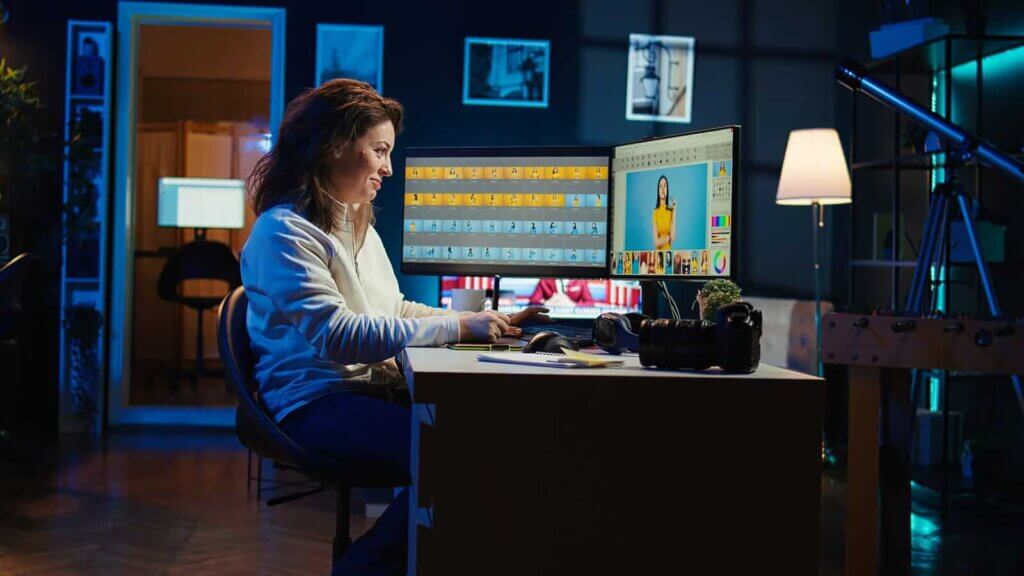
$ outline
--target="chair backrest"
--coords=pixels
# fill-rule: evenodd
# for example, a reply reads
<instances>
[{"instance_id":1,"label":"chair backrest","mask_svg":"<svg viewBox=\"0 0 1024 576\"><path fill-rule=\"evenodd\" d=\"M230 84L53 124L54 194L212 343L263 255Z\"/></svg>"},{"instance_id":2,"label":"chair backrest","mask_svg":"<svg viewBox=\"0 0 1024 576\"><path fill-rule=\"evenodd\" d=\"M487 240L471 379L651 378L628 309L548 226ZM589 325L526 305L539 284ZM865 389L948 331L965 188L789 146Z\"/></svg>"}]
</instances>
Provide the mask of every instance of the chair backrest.
<instances>
[{"instance_id":1,"label":"chair backrest","mask_svg":"<svg viewBox=\"0 0 1024 576\"><path fill-rule=\"evenodd\" d=\"M254 365L246 323L248 299L243 286L230 291L221 303L218 336L219 350L229 385L239 401L236 411L236 431L242 443L259 455L290 465L316 472L329 473L338 467L336 463L318 456L302 448L285 434L264 408L258 397L258 385L252 375Z\"/></svg>"},{"instance_id":2,"label":"chair backrest","mask_svg":"<svg viewBox=\"0 0 1024 576\"><path fill-rule=\"evenodd\" d=\"M0 269L0 337L4 337L15 329L18 317L22 313L24 285L26 280L32 271L39 266L39 258L29 253L24 253L15 257Z\"/></svg>"},{"instance_id":3,"label":"chair backrest","mask_svg":"<svg viewBox=\"0 0 1024 576\"><path fill-rule=\"evenodd\" d=\"M239 402L236 412L236 433L243 444L259 455L300 469L305 474L324 482L341 482L350 486L371 488L376 487L394 487L394 483L386 472L378 472L365 466L351 466L342 461L320 456L305 449L289 437L269 415L259 400L258 385L252 376L253 362L246 322L248 300L243 287L238 287L229 293L221 303L218 340L220 353L230 387L237 397Z\"/></svg>"},{"instance_id":4,"label":"chair backrest","mask_svg":"<svg viewBox=\"0 0 1024 576\"><path fill-rule=\"evenodd\" d=\"M185 280L218 280L225 281L231 290L241 286L240 265L231 248L221 242L202 240L187 243L181 246L168 260L161 271L158 281L158 294L163 300L176 301L180 299L178 287Z\"/></svg>"},{"instance_id":5,"label":"chair backrest","mask_svg":"<svg viewBox=\"0 0 1024 576\"><path fill-rule=\"evenodd\" d=\"M387 472L377 472L365 466L350 466L342 461L319 456L303 448L289 437L277 424L265 409L259 399L258 384L253 377L254 362L246 323L248 300L244 287L237 287L226 295L220 306L218 338L219 350L229 385L239 402L236 412L236 432L243 444L261 456L299 468L306 474L325 482L342 482L351 486L371 488L396 486Z\"/></svg>"}]
</instances>

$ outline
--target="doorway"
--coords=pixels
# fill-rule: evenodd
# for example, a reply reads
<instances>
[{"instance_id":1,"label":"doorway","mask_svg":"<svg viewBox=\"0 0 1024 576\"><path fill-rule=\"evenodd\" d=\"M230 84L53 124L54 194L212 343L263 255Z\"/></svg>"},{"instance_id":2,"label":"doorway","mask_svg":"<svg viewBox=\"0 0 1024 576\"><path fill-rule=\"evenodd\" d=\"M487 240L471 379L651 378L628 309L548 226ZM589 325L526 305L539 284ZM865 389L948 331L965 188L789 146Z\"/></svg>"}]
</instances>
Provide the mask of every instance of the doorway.
<instances>
[{"instance_id":1,"label":"doorway","mask_svg":"<svg viewBox=\"0 0 1024 576\"><path fill-rule=\"evenodd\" d=\"M234 267L255 217L245 202L244 180L270 145L283 109L283 9L140 3L119 4L118 123L111 305L109 417L111 424L144 423L202 425L232 425L234 400L227 391L217 352L216 303L234 280L225 280L223 272ZM196 269L195 254L218 253L218 262L197 276L179 272ZM207 217L214 194L226 217L198 223L182 215L190 212Z\"/></svg>"}]
</instances>

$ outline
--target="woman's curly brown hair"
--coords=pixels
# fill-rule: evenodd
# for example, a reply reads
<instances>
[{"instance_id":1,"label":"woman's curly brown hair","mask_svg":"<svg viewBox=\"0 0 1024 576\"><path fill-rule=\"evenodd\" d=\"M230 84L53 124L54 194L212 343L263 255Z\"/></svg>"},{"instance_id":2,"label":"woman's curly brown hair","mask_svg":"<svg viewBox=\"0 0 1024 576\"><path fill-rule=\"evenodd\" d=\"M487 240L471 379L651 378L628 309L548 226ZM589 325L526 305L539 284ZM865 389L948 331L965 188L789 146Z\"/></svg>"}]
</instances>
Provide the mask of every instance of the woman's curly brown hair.
<instances>
[{"instance_id":1,"label":"woman's curly brown hair","mask_svg":"<svg viewBox=\"0 0 1024 576\"><path fill-rule=\"evenodd\" d=\"M330 178L332 162L340 153L353 144L371 128L384 121L391 121L397 135L402 129L403 108L398 101L381 96L370 84L352 79L336 79L304 92L289 103L280 127L274 148L259 160L247 182L256 216L279 204L290 203L315 225L326 233L331 233L336 227L342 209L331 198Z\"/></svg>"}]
</instances>

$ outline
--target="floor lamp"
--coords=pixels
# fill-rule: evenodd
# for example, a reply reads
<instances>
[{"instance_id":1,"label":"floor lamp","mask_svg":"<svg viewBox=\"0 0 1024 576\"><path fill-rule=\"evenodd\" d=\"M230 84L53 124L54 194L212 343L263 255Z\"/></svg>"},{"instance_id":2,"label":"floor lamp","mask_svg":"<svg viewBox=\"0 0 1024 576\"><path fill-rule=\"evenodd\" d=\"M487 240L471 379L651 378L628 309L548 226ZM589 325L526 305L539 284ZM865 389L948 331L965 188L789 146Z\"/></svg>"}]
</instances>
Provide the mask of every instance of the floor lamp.
<instances>
[{"instance_id":1,"label":"floor lamp","mask_svg":"<svg viewBox=\"0 0 1024 576\"><path fill-rule=\"evenodd\" d=\"M815 366L817 376L824 377L821 355L821 283L820 232L824 225L824 206L830 204L846 204L851 202L851 180L838 134L834 129L806 129L792 131L789 136L775 202L780 205L812 206L812 247L814 272L815 314ZM824 434L822 440L822 461L830 461L825 445Z\"/></svg>"}]
</instances>

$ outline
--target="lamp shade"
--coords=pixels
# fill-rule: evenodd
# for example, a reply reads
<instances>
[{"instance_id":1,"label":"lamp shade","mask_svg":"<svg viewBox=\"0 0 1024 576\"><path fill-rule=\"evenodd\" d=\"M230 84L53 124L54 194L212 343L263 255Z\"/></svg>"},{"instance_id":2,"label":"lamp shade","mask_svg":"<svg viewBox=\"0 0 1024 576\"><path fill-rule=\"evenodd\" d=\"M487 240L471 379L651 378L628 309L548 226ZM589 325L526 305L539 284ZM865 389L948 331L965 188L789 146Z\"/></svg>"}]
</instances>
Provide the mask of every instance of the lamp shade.
<instances>
[{"instance_id":1,"label":"lamp shade","mask_svg":"<svg viewBox=\"0 0 1024 576\"><path fill-rule=\"evenodd\" d=\"M842 204L851 202L851 181L838 134L834 129L806 129L792 131L789 136L775 203L782 205Z\"/></svg>"}]
</instances>

